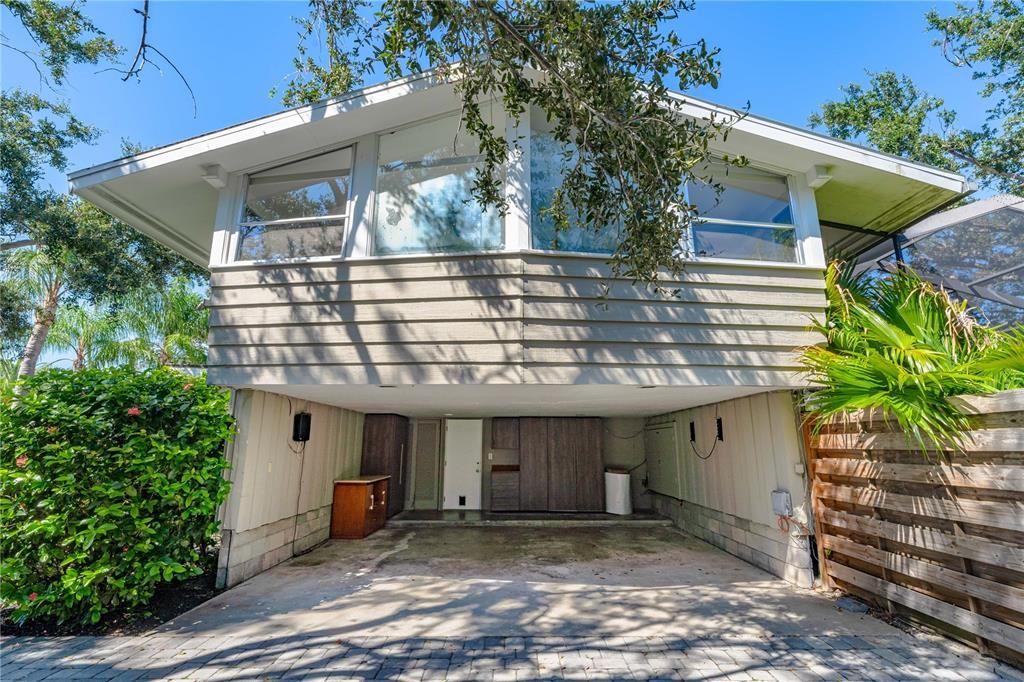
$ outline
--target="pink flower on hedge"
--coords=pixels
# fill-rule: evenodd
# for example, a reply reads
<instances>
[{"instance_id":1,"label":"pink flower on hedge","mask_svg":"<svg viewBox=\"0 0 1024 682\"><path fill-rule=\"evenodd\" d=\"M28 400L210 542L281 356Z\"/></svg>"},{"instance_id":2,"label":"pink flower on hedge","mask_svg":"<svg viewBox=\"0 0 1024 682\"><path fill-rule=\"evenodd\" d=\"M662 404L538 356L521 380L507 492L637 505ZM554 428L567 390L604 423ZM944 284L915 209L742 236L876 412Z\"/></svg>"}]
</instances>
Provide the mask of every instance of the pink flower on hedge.
<instances>
[{"instance_id":1,"label":"pink flower on hedge","mask_svg":"<svg viewBox=\"0 0 1024 682\"><path fill-rule=\"evenodd\" d=\"M139 407L135 406L127 409L127 416L137 416L141 415L141 411Z\"/></svg>"},{"instance_id":2,"label":"pink flower on hedge","mask_svg":"<svg viewBox=\"0 0 1024 682\"><path fill-rule=\"evenodd\" d=\"M28 455L22 455L16 458L15 463L17 467L22 468L28 464L29 460Z\"/></svg>"},{"instance_id":3,"label":"pink flower on hedge","mask_svg":"<svg viewBox=\"0 0 1024 682\"><path fill-rule=\"evenodd\" d=\"M32 592L28 597L29 601L35 601L38 597L38 593L34 592Z\"/></svg>"},{"instance_id":4,"label":"pink flower on hedge","mask_svg":"<svg viewBox=\"0 0 1024 682\"><path fill-rule=\"evenodd\" d=\"M183 386L183 390L189 390L193 388L194 384L192 383L187 383Z\"/></svg>"}]
</instances>

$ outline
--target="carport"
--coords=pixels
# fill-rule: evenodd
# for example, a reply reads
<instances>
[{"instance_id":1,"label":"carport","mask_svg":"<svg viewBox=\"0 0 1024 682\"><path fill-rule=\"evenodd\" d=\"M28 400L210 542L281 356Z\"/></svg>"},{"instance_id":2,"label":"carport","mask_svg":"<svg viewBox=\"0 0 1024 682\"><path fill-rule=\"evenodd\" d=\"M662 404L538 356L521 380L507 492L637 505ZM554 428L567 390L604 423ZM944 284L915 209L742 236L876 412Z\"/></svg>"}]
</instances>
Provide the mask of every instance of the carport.
<instances>
[{"instance_id":1,"label":"carport","mask_svg":"<svg viewBox=\"0 0 1024 682\"><path fill-rule=\"evenodd\" d=\"M143 637L17 639L4 641L4 677L89 679L96 675L117 679L500 680L611 679L764 680L873 679L982 680L1020 679L1013 671L968 649L955 649L941 639L912 636L866 614L847 611L820 593L797 588L666 524L646 521L614 525L573 523L493 526L430 525L388 528L362 541L332 541L260 574Z\"/></svg>"}]
</instances>

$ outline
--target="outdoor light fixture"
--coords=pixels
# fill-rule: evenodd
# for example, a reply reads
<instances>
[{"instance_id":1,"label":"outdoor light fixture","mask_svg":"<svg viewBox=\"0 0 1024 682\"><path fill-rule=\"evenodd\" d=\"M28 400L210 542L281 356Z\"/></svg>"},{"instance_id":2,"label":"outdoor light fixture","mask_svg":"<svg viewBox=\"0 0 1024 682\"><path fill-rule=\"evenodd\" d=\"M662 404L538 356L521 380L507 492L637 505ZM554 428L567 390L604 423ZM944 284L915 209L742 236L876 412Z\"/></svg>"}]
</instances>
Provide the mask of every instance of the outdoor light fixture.
<instances>
[{"instance_id":1,"label":"outdoor light fixture","mask_svg":"<svg viewBox=\"0 0 1024 682\"><path fill-rule=\"evenodd\" d=\"M295 414L293 418L293 425L292 440L296 442L305 442L309 440L311 427L311 414L307 412L301 412Z\"/></svg>"}]
</instances>

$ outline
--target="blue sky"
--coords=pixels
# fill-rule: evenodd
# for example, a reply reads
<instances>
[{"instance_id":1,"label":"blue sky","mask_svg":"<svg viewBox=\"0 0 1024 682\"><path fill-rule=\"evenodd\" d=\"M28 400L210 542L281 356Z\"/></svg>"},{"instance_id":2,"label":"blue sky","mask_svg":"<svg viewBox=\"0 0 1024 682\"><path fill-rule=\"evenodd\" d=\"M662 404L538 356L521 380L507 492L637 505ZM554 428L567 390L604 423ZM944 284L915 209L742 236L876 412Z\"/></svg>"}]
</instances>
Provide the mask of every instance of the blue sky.
<instances>
[{"instance_id":1,"label":"blue sky","mask_svg":"<svg viewBox=\"0 0 1024 682\"><path fill-rule=\"evenodd\" d=\"M980 120L984 111L968 72L949 67L925 30L923 16L930 7L951 13L952 3L916 2L720 2L698 0L696 10L681 17L673 26L684 38L703 38L722 49L723 77L719 88L693 94L732 106L744 106L748 100L754 113L802 126L822 102L839 96L841 84L866 80L865 70L893 69L911 75L923 89L943 97L968 125ZM150 148L280 110L280 103L269 96L269 90L288 79L297 33L292 17L305 13L306 2L184 2L156 0L151 4L150 42L169 55L188 78L198 98L198 116L193 116L192 101L173 71L148 69L140 81L122 82L116 73L96 73L94 67L77 67L61 93L81 119L105 131L98 143L71 151L71 170L119 157L122 137ZM99 27L132 52L139 38L140 16L132 11L142 2L90 1L84 9ZM31 64L21 56L4 49L0 74L4 86L39 90L39 80ZM3 9L3 32L13 42L24 47L28 40ZM59 189L66 187L61 174L53 173L49 179Z\"/></svg>"}]
</instances>

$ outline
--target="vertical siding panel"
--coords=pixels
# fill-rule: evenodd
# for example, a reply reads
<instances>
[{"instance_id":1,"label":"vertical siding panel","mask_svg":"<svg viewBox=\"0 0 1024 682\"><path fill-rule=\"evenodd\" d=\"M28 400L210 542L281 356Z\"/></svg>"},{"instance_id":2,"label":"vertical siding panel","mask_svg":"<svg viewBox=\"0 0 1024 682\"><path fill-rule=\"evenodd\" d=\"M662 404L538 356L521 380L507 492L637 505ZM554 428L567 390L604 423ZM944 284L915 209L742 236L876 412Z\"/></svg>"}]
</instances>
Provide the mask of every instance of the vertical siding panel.
<instances>
[{"instance_id":1,"label":"vertical siding panel","mask_svg":"<svg viewBox=\"0 0 1024 682\"><path fill-rule=\"evenodd\" d=\"M240 432L234 448L233 488L227 504L225 528L242 531L294 516L297 502L300 513L317 509L330 503L334 478L358 473L362 415L331 406L291 399L292 408L295 412L306 410L312 414L311 436L302 455L291 449L292 412L287 397L260 391L240 391L236 400L236 415Z\"/></svg>"}]
</instances>

